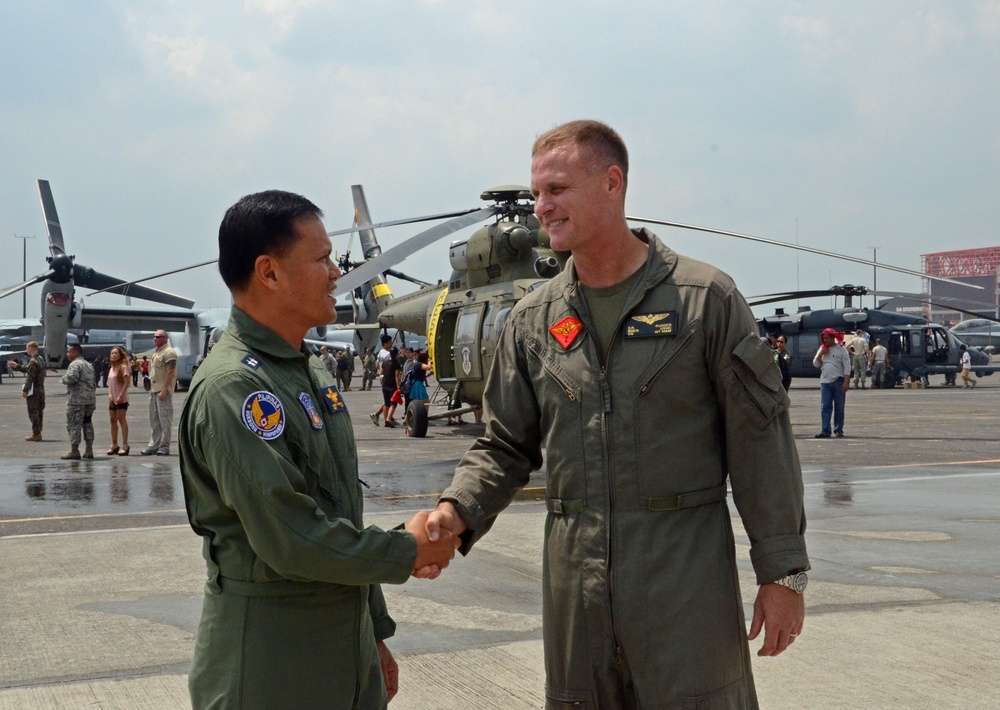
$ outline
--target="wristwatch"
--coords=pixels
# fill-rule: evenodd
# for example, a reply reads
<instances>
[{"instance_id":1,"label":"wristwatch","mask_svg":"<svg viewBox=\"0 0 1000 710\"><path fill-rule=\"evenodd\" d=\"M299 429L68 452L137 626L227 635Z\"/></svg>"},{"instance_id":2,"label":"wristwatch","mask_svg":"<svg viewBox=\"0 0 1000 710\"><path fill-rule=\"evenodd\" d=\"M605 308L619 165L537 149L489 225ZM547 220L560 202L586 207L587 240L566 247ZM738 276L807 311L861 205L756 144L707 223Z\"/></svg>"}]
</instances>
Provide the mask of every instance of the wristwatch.
<instances>
[{"instance_id":1,"label":"wristwatch","mask_svg":"<svg viewBox=\"0 0 1000 710\"><path fill-rule=\"evenodd\" d=\"M799 572L774 580L774 583L780 585L792 590L798 594L802 594L805 590L808 582L808 578L806 572Z\"/></svg>"}]
</instances>

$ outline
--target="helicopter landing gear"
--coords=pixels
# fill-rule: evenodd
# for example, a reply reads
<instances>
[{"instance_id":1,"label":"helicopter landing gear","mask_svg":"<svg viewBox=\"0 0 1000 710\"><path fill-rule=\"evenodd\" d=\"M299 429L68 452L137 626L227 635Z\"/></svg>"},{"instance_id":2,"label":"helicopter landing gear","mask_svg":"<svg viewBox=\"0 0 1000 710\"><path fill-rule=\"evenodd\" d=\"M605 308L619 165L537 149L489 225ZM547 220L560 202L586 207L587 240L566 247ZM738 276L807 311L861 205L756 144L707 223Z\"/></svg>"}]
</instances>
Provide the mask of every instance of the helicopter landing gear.
<instances>
[{"instance_id":1,"label":"helicopter landing gear","mask_svg":"<svg viewBox=\"0 0 1000 710\"><path fill-rule=\"evenodd\" d=\"M407 436L422 438L426 436L428 425L428 415L427 408L422 401L411 401L403 417L404 429Z\"/></svg>"}]
</instances>

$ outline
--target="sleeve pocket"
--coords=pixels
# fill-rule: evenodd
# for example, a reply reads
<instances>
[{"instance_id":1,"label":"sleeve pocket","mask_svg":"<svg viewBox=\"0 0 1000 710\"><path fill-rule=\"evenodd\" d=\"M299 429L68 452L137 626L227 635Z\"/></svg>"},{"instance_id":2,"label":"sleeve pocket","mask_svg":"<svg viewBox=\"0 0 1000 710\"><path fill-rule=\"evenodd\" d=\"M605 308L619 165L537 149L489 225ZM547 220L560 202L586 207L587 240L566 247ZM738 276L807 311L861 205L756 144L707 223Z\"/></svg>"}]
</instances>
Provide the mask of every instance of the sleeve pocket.
<instances>
[{"instance_id":1,"label":"sleeve pocket","mask_svg":"<svg viewBox=\"0 0 1000 710\"><path fill-rule=\"evenodd\" d=\"M787 408L787 396L781 384L781 373L770 351L762 344L757 336L751 334L742 339L733 350L731 370L728 374L727 381L729 396L733 397L750 422L759 429L766 427L775 416Z\"/></svg>"}]
</instances>

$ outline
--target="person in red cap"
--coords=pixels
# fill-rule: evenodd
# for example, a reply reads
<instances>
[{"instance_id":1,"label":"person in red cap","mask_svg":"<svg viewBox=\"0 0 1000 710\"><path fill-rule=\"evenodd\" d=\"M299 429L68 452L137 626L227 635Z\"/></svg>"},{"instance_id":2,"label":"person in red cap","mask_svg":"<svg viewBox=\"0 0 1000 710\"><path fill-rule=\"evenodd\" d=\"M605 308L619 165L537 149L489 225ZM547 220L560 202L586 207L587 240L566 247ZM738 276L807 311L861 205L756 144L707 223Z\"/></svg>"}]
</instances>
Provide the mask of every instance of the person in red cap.
<instances>
[{"instance_id":1,"label":"person in red cap","mask_svg":"<svg viewBox=\"0 0 1000 710\"><path fill-rule=\"evenodd\" d=\"M821 335L822 344L813 360L814 366L820 369L822 431L814 438L831 438L831 413L833 416L833 434L837 437L843 437L846 393L850 386L851 362L850 353L839 343L837 331L832 328L826 328Z\"/></svg>"}]
</instances>

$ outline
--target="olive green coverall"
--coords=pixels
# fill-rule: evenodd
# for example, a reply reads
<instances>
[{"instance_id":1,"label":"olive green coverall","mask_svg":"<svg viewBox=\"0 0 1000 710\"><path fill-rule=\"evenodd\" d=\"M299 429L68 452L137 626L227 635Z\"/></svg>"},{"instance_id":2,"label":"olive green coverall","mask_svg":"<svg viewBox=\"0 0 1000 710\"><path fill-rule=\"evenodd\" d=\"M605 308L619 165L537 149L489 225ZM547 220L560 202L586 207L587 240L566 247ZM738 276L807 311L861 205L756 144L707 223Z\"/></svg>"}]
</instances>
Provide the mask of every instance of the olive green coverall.
<instances>
[{"instance_id":1,"label":"olive green coverall","mask_svg":"<svg viewBox=\"0 0 1000 710\"><path fill-rule=\"evenodd\" d=\"M452 484L441 497L454 502L470 530L463 537L463 555L484 534L546 456L548 511L544 537L543 616L547 708L757 708L738 578L733 534L727 502L727 478L751 545L750 555L759 585L808 567L801 473L778 367L758 336L756 322L732 281L713 267L678 256L646 229L635 235L649 244L648 260L627 301L620 324L602 368L571 258L565 271L520 301L506 322L485 391L486 431L461 461Z\"/></svg>"},{"instance_id":2,"label":"olive green coverall","mask_svg":"<svg viewBox=\"0 0 1000 710\"><path fill-rule=\"evenodd\" d=\"M375 643L394 634L395 625L386 610L379 583L403 583L408 579L416 559L416 542L411 534L363 526L356 448L349 416L331 375L317 358L297 349L235 307L225 333L196 372L179 424L180 460L188 516L193 530L203 537L208 579L189 683L194 708L383 708L387 700Z\"/></svg>"}]
</instances>

